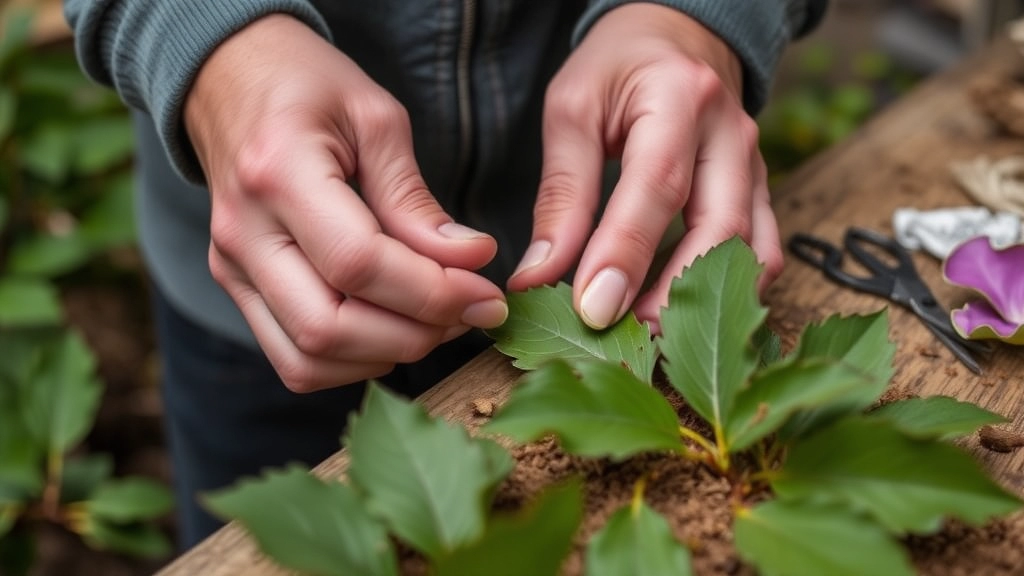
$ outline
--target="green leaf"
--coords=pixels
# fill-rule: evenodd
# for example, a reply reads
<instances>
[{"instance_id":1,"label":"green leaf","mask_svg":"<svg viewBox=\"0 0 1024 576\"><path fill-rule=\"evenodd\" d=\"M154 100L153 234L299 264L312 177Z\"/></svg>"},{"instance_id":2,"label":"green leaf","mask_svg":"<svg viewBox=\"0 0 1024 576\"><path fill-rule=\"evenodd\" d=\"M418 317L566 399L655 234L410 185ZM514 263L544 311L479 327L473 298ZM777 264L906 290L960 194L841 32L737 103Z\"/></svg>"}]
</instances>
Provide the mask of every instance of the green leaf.
<instances>
[{"instance_id":1,"label":"green leaf","mask_svg":"<svg viewBox=\"0 0 1024 576\"><path fill-rule=\"evenodd\" d=\"M758 351L758 355L760 359L759 366L764 367L775 363L780 360L782 356L781 349L781 340L779 336L765 325L762 324L755 332L752 338L753 347Z\"/></svg>"},{"instance_id":2,"label":"green leaf","mask_svg":"<svg viewBox=\"0 0 1024 576\"><path fill-rule=\"evenodd\" d=\"M136 241L136 232L133 213L133 182L131 174L126 174L111 181L106 191L82 216L78 230L80 238L84 241L95 251L123 245L130 245Z\"/></svg>"},{"instance_id":3,"label":"green leaf","mask_svg":"<svg viewBox=\"0 0 1024 576\"><path fill-rule=\"evenodd\" d=\"M174 500L168 489L160 483L141 477L133 477L109 480L99 485L86 504L88 512L93 516L115 523L127 523L155 518L166 514L173 508Z\"/></svg>"},{"instance_id":4,"label":"green leaf","mask_svg":"<svg viewBox=\"0 0 1024 576\"><path fill-rule=\"evenodd\" d=\"M377 385L369 387L363 410L350 418L346 444L351 458L348 474L354 486L366 496L371 511L384 518L393 532L428 557L435 558L479 537L484 528L485 499L496 482L492 448L470 437L463 427L430 417L421 405L403 400Z\"/></svg>"},{"instance_id":5,"label":"green leaf","mask_svg":"<svg viewBox=\"0 0 1024 576\"><path fill-rule=\"evenodd\" d=\"M260 479L247 479L230 488L203 496L203 503L221 518L238 520L252 536L262 551L283 566L323 576L344 576L356 574L370 576L393 576L398 573L395 552L382 522L371 515L352 488L335 481L326 482L316 478L299 466L295 465L283 470L269 471Z\"/></svg>"},{"instance_id":6,"label":"green leaf","mask_svg":"<svg viewBox=\"0 0 1024 576\"><path fill-rule=\"evenodd\" d=\"M57 289L47 281L27 278L0 277L0 328L53 325L59 324L62 320L63 314Z\"/></svg>"},{"instance_id":7,"label":"green leaf","mask_svg":"<svg viewBox=\"0 0 1024 576\"><path fill-rule=\"evenodd\" d=\"M556 576L571 547L572 541L583 515L583 492L579 481L571 481L545 491L532 504L510 516L497 516L490 519L482 538L436 560L434 575L439 576L485 575L490 576Z\"/></svg>"},{"instance_id":8,"label":"green leaf","mask_svg":"<svg viewBox=\"0 0 1024 576\"><path fill-rule=\"evenodd\" d=\"M944 517L953 516L970 523L979 524L991 517L1006 514L1020 508L1022 502L988 478L976 462L960 449L946 442L910 436L883 419L860 417L846 418L793 444L787 458L772 485L779 498L839 501L869 514L890 531L899 534L907 532L926 533L936 531Z\"/></svg>"},{"instance_id":9,"label":"green leaf","mask_svg":"<svg viewBox=\"0 0 1024 576\"><path fill-rule=\"evenodd\" d=\"M169 539L155 526L145 524L133 524L125 525L113 523L100 518L90 516L85 522L81 532L83 539L87 544L96 549L118 552L140 557L155 558L170 556L172 549Z\"/></svg>"},{"instance_id":10,"label":"green leaf","mask_svg":"<svg viewBox=\"0 0 1024 576\"><path fill-rule=\"evenodd\" d=\"M558 359L565 360L598 358L625 365L643 382L650 382L656 358L656 351L647 325L639 323L633 314L629 314L616 324L603 331L597 331L584 324L572 307L572 288L564 283L559 283L556 287L544 286L506 295L510 314L504 325L486 332L495 342L495 347L504 354L514 358L513 365L524 370L534 370L547 360Z\"/></svg>"},{"instance_id":11,"label":"green leaf","mask_svg":"<svg viewBox=\"0 0 1024 576\"><path fill-rule=\"evenodd\" d=\"M903 550L895 540L876 524L839 507L771 501L738 512L734 525L734 537L737 551L742 558L756 566L761 576L862 576L867 575L912 576L914 572Z\"/></svg>"},{"instance_id":12,"label":"green leaf","mask_svg":"<svg viewBox=\"0 0 1024 576\"><path fill-rule=\"evenodd\" d=\"M131 119L126 114L108 117L94 118L78 126L74 134L73 168L77 174L91 174L107 170L130 159L134 149L134 134Z\"/></svg>"},{"instance_id":13,"label":"green leaf","mask_svg":"<svg viewBox=\"0 0 1024 576\"><path fill-rule=\"evenodd\" d=\"M113 461L111 456L107 454L90 454L73 458L65 461L62 475L61 496L62 502L76 502L86 500L94 493L99 486L113 474Z\"/></svg>"},{"instance_id":14,"label":"green leaf","mask_svg":"<svg viewBox=\"0 0 1024 576\"><path fill-rule=\"evenodd\" d=\"M73 134L73 129L66 126L50 123L40 127L25 139L20 149L20 164L24 168L43 180L50 183L58 183L64 180L70 169L74 149Z\"/></svg>"},{"instance_id":15,"label":"green leaf","mask_svg":"<svg viewBox=\"0 0 1024 576\"><path fill-rule=\"evenodd\" d=\"M935 396L926 398L910 398L885 404L867 414L872 418L881 418L890 422L898 428L912 436L935 437L946 439L959 437L971 434L983 425L1007 422L1007 418L984 409L972 403L962 402L947 396Z\"/></svg>"},{"instance_id":16,"label":"green leaf","mask_svg":"<svg viewBox=\"0 0 1024 576\"><path fill-rule=\"evenodd\" d=\"M735 397L758 365L758 353L751 344L751 338L766 316L767 310L759 304L755 285L761 269L752 250L737 236L708 251L672 282L668 307L662 310L660 321L663 336L658 339L658 345L665 358L663 367L670 382L696 411L714 426L717 435L728 424Z\"/></svg>"},{"instance_id":17,"label":"green leaf","mask_svg":"<svg viewBox=\"0 0 1024 576\"><path fill-rule=\"evenodd\" d=\"M666 575L688 576L692 574L692 569L689 551L676 539L668 522L642 501L637 501L634 506L624 507L614 513L603 528L591 538L586 550L586 576L605 576Z\"/></svg>"},{"instance_id":18,"label":"green leaf","mask_svg":"<svg viewBox=\"0 0 1024 576\"><path fill-rule=\"evenodd\" d=\"M72 271L86 263L92 255L90 246L75 232L64 235L36 234L14 245L11 249L8 262L8 272L18 275L51 278Z\"/></svg>"},{"instance_id":19,"label":"green leaf","mask_svg":"<svg viewBox=\"0 0 1024 576\"><path fill-rule=\"evenodd\" d=\"M785 443L847 415L861 412L875 402L884 393L893 374L892 365L896 347L888 338L888 314L884 309L874 314L845 316L833 315L820 324L810 324L804 330L793 356L804 359L823 358L841 362L862 372L868 379L863 386L850 390L826 406L798 413L780 429L780 437Z\"/></svg>"},{"instance_id":20,"label":"green leaf","mask_svg":"<svg viewBox=\"0 0 1024 576\"><path fill-rule=\"evenodd\" d=\"M797 410L816 407L828 402L851 390L868 385L871 381L862 373L847 365L821 358L806 359L791 359L778 363L755 374L750 385L737 395L731 418L725 431L726 447L733 452L743 450L777 429Z\"/></svg>"},{"instance_id":21,"label":"green leaf","mask_svg":"<svg viewBox=\"0 0 1024 576\"><path fill-rule=\"evenodd\" d=\"M60 455L79 442L92 426L103 388L95 376L95 358L83 339L75 331L67 331L62 337L45 350L37 372L33 376L31 384L23 389L23 414L27 427L39 444L47 449L49 456Z\"/></svg>"},{"instance_id":22,"label":"green leaf","mask_svg":"<svg viewBox=\"0 0 1024 576\"><path fill-rule=\"evenodd\" d=\"M4 536L9 533L14 526L20 515L22 509L20 505L12 502L8 502L3 499L2 493L0 493L0 541L4 541ZM4 566L1 561L0 566Z\"/></svg>"},{"instance_id":23,"label":"green leaf","mask_svg":"<svg viewBox=\"0 0 1024 576\"><path fill-rule=\"evenodd\" d=\"M679 420L670 405L658 391L642 382L622 366L598 360L574 362L552 361L525 375L506 403L482 430L489 433L505 434L521 442L529 442L549 433L557 434L565 451L578 455L621 459L643 451L680 450Z\"/></svg>"}]
</instances>

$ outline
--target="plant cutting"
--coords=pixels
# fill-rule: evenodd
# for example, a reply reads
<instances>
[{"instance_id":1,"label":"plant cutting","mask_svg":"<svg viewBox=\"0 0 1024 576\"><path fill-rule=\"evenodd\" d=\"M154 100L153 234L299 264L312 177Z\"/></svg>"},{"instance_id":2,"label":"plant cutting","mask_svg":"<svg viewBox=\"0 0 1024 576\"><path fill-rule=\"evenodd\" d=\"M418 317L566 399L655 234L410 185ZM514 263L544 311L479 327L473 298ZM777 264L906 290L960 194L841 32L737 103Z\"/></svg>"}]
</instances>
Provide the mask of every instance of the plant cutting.
<instances>
[{"instance_id":1,"label":"plant cutting","mask_svg":"<svg viewBox=\"0 0 1024 576\"><path fill-rule=\"evenodd\" d=\"M351 458L346 480L320 480L297 468L272 472L207 497L208 506L223 517L239 519L267 554L289 567L315 574L401 574L410 561L428 574L559 574L580 530L585 489L580 478L554 483L520 510L498 510L493 504L515 463L504 446L554 437L565 451L579 458L625 463L646 454L695 463L729 484L736 553L761 574L836 575L913 574L901 537L936 532L947 517L975 524L1019 509L1021 502L990 479L970 457L950 441L1003 418L971 404L944 397L906 399L876 406L892 375L893 354L884 311L865 316L833 317L805 328L794 350L782 355L779 339L764 326L766 312L755 295L759 267L750 248L736 237L710 250L674 281L657 339L631 316L602 333L587 328L573 313L569 286L544 287L509 296L510 320L492 333L497 347L527 372L495 416L474 435L372 385L362 412L352 417L345 440ZM632 499L583 542L583 572L589 575L692 573L690 548L673 533L668 511L655 509L644 496L666 477L646 474L633 484ZM665 396L674 391L686 402L677 411Z\"/></svg>"},{"instance_id":2,"label":"plant cutting","mask_svg":"<svg viewBox=\"0 0 1024 576\"><path fill-rule=\"evenodd\" d=\"M970 339L995 339L1012 344L1024 345L1024 244L1014 244L999 248L994 247L989 237L979 236L963 242L956 246L943 262L943 276L948 283L970 289L981 298L952 311L951 316L952 325L962 337Z\"/></svg>"}]
</instances>

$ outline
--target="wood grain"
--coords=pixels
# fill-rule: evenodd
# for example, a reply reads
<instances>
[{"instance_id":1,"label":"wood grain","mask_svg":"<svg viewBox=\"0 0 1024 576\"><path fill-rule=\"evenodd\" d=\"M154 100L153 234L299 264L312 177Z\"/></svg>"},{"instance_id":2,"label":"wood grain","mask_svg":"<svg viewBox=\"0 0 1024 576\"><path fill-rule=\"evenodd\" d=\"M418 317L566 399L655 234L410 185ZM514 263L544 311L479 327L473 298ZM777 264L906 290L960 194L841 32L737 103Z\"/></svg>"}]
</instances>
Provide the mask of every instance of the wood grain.
<instances>
[{"instance_id":1,"label":"wood grain","mask_svg":"<svg viewBox=\"0 0 1024 576\"><path fill-rule=\"evenodd\" d=\"M837 243L848 226L857 225L892 234L891 215L900 206L922 209L970 205L970 199L958 188L949 169L950 162L983 155L999 156L1024 152L1024 142L1000 136L991 122L972 106L967 90L975 80L1013 77L1024 68L1011 44L1004 39L950 71L933 78L887 108L846 141L811 160L772 193L783 241L796 232L809 232ZM900 308L890 308L890 337L898 346L892 385L909 394L951 396L980 405L1008 417L1007 429L1024 432L1024 349L1001 346L983 363L983 375L970 374L912 315ZM769 322L791 346L803 326L833 314L871 313L886 305L885 301L833 285L816 270L791 257L784 272L765 297L771 309ZM489 349L420 398L431 413L472 426L476 425L471 402L481 398L502 402L520 373L501 354ZM160 572L161 576L228 575L266 576L288 574L269 564L237 525L231 523ZM963 442L1006 487L1024 495L1024 450L1000 454L981 447L976 437ZM923 277L946 307L961 304L966 294L942 282L939 262L921 253L914 258ZM344 473L348 457L341 451L314 469L322 477L338 477Z\"/></svg>"}]
</instances>

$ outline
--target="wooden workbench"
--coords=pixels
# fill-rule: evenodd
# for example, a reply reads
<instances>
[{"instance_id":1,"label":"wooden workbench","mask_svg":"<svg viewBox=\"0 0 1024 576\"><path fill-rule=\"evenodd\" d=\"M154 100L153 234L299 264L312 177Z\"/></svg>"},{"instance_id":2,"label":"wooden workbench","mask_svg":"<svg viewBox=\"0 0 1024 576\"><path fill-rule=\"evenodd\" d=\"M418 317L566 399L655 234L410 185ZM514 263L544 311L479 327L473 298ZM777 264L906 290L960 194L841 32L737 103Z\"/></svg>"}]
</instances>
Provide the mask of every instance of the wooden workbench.
<instances>
[{"instance_id":1,"label":"wooden workbench","mask_svg":"<svg viewBox=\"0 0 1024 576\"><path fill-rule=\"evenodd\" d=\"M969 205L973 202L957 186L949 169L950 163L983 155L998 156L1024 152L1024 140L999 135L994 124L974 106L966 91L976 80L1010 77L1024 70L1020 57L1008 41L1002 40L948 72L932 78L882 112L845 142L814 158L774 191L774 202L784 240L796 231L809 232L838 243L846 227L856 225L891 233L891 214L899 207L925 209ZM1010 418L1008 429L1024 433L1024 348L1002 346L985 362L983 376L972 374L954 359L912 315L897 307L890 312L890 337L898 344L893 385L916 395L949 395L978 404ZM835 313L867 313L877 311L885 302L831 284L816 270L791 257L784 272L765 297L771 309L769 322L789 345L804 325ZM420 398L432 413L467 423L473 416L470 403L479 397L502 401L519 375L500 354L490 349ZM287 574L262 557L242 530L232 523L159 572L161 576L265 576ZM991 453L973 437L965 444L1006 487L1024 496L1024 448L1011 453ZM923 253L914 256L922 276L947 308L961 303L967 294L942 282L939 262ZM348 457L341 451L317 467L316 473L335 478L344 470Z\"/></svg>"}]
</instances>

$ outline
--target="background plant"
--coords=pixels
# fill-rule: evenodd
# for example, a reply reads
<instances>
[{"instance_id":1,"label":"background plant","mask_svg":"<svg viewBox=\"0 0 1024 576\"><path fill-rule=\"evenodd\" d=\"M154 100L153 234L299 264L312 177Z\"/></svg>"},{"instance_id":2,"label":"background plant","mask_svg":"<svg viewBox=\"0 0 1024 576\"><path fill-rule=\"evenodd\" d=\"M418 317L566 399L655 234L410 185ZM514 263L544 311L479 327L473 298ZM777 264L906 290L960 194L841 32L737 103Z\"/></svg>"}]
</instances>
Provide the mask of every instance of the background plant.
<instances>
[{"instance_id":1,"label":"background plant","mask_svg":"<svg viewBox=\"0 0 1024 576\"><path fill-rule=\"evenodd\" d=\"M0 36L0 571L11 576L27 572L34 558L33 525L51 521L75 532L94 547L147 555L163 555L169 551L168 541L148 520L167 513L172 501L164 486L139 478L113 478L113 462L106 455L85 453L78 447L94 422L103 386L96 374L96 358L78 332L66 320L60 296L61 287L76 277L102 273L105 258L115 249L134 244L131 210L131 171L132 131L127 111L111 91L98 87L82 76L72 54L65 50L48 50L31 45L32 14L24 11L10 18Z\"/></svg>"},{"instance_id":2,"label":"background plant","mask_svg":"<svg viewBox=\"0 0 1024 576\"><path fill-rule=\"evenodd\" d=\"M782 356L778 339L763 326L766 311L757 301L756 282L760 269L751 250L736 237L699 258L672 286L669 304L660 317L664 335L656 339L631 316L603 333L585 328L571 308L571 288L563 284L509 295L510 315L505 325L491 332L498 348L528 372L483 431L527 443L552 433L566 452L583 457L622 460L647 451L688 459L707 467L732 483L735 541L739 555L767 575L908 575L913 572L899 539L905 535L934 533L949 516L974 524L1020 508L1020 501L995 484L967 454L948 441L1002 417L948 397L906 399L871 410L891 379L893 353L885 313L831 318L805 328L794 351ZM347 482L316 479L300 468L274 472L209 497L209 507L224 517L239 519L267 553L285 565L315 574L398 574L398 550L408 547L425 559L432 574L557 574L583 516L579 481L550 488L516 516L493 512L489 502L511 466L508 454L486 436L476 437L373 385L361 413L352 418L346 442L350 457ZM631 503L614 514L586 545L586 570L589 575L691 574L689 552L674 536L666 519L644 502L645 482L637 482ZM708 426L688 429L654 383L662 375ZM660 354L662 371L653 368Z\"/></svg>"}]
</instances>

